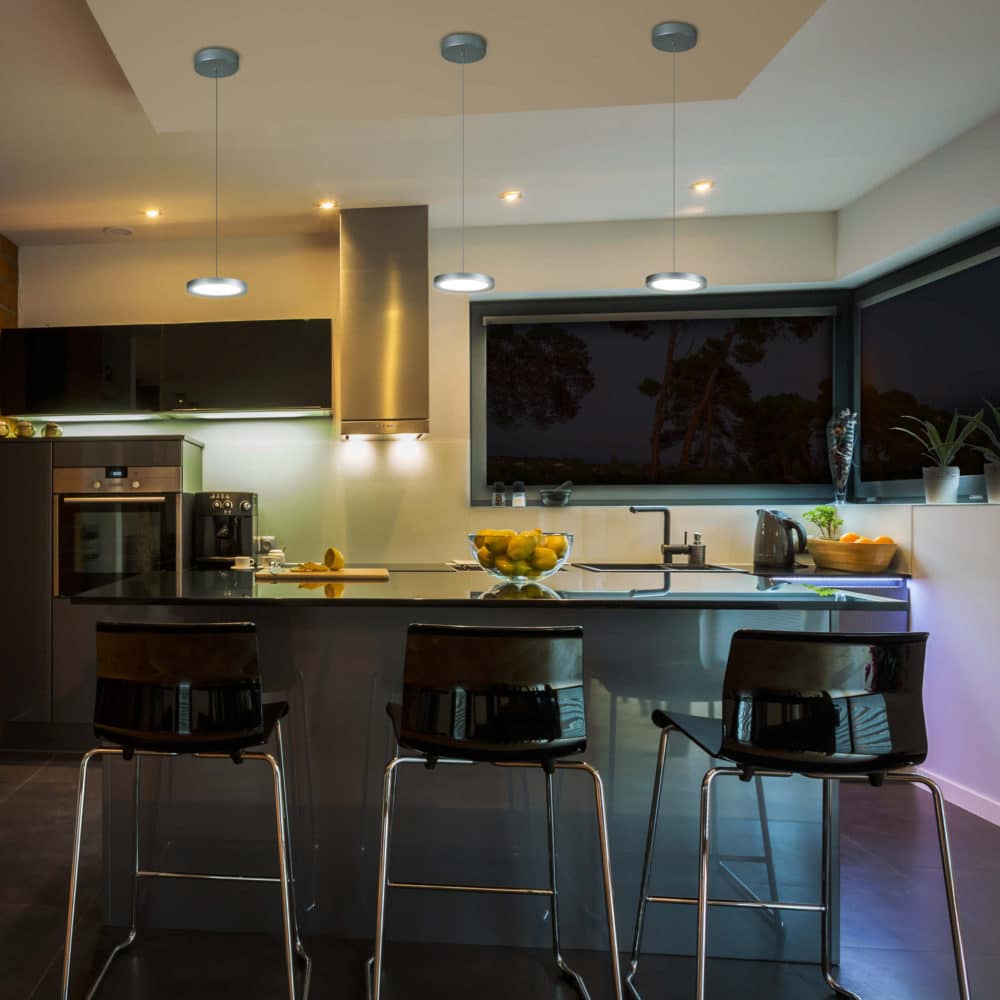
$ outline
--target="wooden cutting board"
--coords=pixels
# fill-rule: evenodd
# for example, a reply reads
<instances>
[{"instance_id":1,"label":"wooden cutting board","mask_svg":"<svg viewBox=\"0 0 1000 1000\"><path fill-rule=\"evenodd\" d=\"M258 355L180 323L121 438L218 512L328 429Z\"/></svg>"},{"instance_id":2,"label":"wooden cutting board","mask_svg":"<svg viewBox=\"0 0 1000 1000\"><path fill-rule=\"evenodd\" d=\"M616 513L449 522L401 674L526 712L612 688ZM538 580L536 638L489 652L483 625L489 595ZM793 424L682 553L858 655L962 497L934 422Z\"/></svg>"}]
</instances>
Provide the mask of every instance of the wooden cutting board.
<instances>
[{"instance_id":1,"label":"wooden cutting board","mask_svg":"<svg viewBox=\"0 0 1000 1000\"><path fill-rule=\"evenodd\" d=\"M389 571L385 568L347 568L340 570L331 570L320 572L295 572L289 569L283 569L277 573L273 573L268 570L258 571L256 575L256 581L306 583L311 582L387 582L389 578Z\"/></svg>"}]
</instances>

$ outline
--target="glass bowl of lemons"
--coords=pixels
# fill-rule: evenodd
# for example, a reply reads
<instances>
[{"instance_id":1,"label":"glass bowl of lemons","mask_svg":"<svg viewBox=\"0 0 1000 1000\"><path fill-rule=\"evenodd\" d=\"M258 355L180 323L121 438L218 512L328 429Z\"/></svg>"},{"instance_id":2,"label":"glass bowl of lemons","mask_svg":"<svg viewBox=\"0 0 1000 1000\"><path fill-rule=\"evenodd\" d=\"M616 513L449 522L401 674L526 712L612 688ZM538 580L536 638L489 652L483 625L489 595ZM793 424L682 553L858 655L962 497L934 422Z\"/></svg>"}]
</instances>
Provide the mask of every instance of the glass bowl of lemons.
<instances>
[{"instance_id":1,"label":"glass bowl of lemons","mask_svg":"<svg viewBox=\"0 0 1000 1000\"><path fill-rule=\"evenodd\" d=\"M468 535L472 555L486 572L499 579L516 584L525 584L552 576L565 564L572 550L573 534L564 532L545 532L538 528L520 532L508 529L490 529Z\"/></svg>"}]
</instances>

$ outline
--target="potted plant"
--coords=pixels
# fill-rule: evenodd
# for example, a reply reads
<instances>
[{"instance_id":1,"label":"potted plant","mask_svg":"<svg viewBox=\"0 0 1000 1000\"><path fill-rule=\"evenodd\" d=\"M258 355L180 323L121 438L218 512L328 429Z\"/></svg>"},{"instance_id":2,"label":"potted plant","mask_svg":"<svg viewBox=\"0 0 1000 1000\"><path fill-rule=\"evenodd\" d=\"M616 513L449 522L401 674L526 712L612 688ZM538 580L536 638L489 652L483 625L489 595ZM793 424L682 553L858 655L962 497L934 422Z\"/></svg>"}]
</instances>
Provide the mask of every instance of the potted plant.
<instances>
[{"instance_id":1,"label":"potted plant","mask_svg":"<svg viewBox=\"0 0 1000 1000\"><path fill-rule=\"evenodd\" d=\"M983 411L973 416L966 417L966 420L987 437L989 444L981 445L973 443L969 445L981 453L985 457L984 470L984 475L986 483L987 499L989 503L1000 503L1000 433L1000 408L988 403L986 403L992 413L997 432L982 417Z\"/></svg>"},{"instance_id":2,"label":"potted plant","mask_svg":"<svg viewBox=\"0 0 1000 1000\"><path fill-rule=\"evenodd\" d=\"M820 505L804 513L803 518L819 528L821 538L831 540L837 540L837 529L843 526L844 521L838 514L836 506L831 505Z\"/></svg>"},{"instance_id":3,"label":"potted plant","mask_svg":"<svg viewBox=\"0 0 1000 1000\"><path fill-rule=\"evenodd\" d=\"M934 464L922 469L926 503L957 503L960 476L960 468L952 463L957 454L966 444L967 440L982 422L982 411L972 417L965 419L964 424L956 411L943 438L932 421L906 415L900 418L913 421L921 430L915 430L904 427L893 427L892 429L909 435L920 443L924 453Z\"/></svg>"}]
</instances>

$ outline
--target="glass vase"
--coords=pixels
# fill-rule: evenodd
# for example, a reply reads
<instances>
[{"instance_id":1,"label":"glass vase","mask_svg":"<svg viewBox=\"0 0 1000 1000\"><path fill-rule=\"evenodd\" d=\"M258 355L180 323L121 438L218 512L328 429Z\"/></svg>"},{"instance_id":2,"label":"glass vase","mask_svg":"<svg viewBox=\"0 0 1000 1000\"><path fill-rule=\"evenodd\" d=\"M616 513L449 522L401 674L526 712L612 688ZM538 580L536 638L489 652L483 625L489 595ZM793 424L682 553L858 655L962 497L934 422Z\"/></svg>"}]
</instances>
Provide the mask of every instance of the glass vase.
<instances>
[{"instance_id":1,"label":"glass vase","mask_svg":"<svg viewBox=\"0 0 1000 1000\"><path fill-rule=\"evenodd\" d=\"M834 489L835 504L843 504L846 500L854 454L857 426L857 414L845 408L828 421L826 434L829 460Z\"/></svg>"}]
</instances>

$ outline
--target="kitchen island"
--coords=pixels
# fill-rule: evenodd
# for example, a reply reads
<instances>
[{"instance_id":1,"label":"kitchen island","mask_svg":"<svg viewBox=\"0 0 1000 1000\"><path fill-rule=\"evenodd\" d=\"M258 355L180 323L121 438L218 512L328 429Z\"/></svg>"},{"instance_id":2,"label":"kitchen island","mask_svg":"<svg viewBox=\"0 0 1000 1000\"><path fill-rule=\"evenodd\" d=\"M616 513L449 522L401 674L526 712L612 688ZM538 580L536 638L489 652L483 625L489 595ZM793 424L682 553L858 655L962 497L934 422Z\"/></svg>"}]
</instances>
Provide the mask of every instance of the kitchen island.
<instances>
[{"instance_id":1,"label":"kitchen island","mask_svg":"<svg viewBox=\"0 0 1000 1000\"><path fill-rule=\"evenodd\" d=\"M161 573L122 581L77 596L63 641L76 643L92 674L95 620L251 620L257 623L265 688L290 702L290 776L298 898L305 932L364 939L372 934L382 768L393 751L385 704L400 697L404 637L410 622L525 625L580 624L584 629L589 761L601 770L607 788L618 925L624 949L631 939L658 734L648 717L655 706L719 717L720 689L731 634L740 627L827 631L898 631L907 628L906 586L864 593L775 581L740 572L596 573L570 567L546 581L553 595L537 600L506 600L483 572L393 570L387 583L350 583L336 587L258 581L248 572ZM431 772L410 770L399 783L393 878L416 881L522 885L545 884L544 784L531 773L479 767ZM276 869L267 774L261 768L185 759L149 762L143 769L143 864L149 868L271 875ZM397 892L390 894L386 940L444 941L545 947L549 938L547 905L536 899ZM556 780L564 947L600 949L604 928L596 834L587 782L565 773ZM142 924L277 931L280 911L274 888L160 881L143 889ZM816 901L819 891L820 785L803 779L763 779L778 891L792 901ZM696 879L698 784L710 761L679 738L670 745L652 890L662 894L691 895ZM724 857L762 853L761 821L753 784L733 783L718 789L718 824L711 893L736 898L769 891L765 864ZM716 909L709 920L711 954L812 962L819 958L819 926L816 914L791 912L779 926L760 913ZM126 925L130 898L130 767L114 760L105 767L106 920ZM694 950L693 907L652 907L646 934L647 950L685 954ZM93 694L80 688L82 705Z\"/></svg>"}]
</instances>

